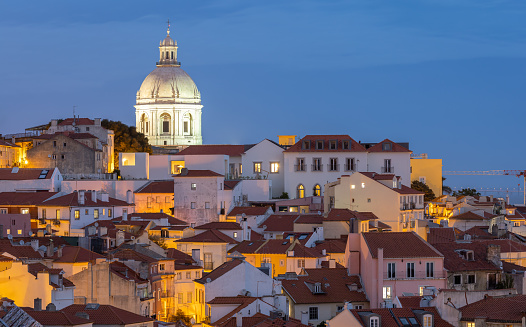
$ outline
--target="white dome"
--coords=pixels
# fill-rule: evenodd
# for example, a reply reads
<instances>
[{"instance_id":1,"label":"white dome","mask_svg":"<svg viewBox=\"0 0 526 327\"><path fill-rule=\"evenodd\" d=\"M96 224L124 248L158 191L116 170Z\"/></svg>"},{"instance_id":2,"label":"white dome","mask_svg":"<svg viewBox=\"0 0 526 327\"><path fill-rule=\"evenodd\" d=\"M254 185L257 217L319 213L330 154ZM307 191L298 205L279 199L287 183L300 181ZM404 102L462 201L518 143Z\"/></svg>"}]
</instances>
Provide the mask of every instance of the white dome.
<instances>
[{"instance_id":1,"label":"white dome","mask_svg":"<svg viewBox=\"0 0 526 327\"><path fill-rule=\"evenodd\" d=\"M137 104L173 104L177 103L196 104L200 104L201 100L200 93L192 79L184 70L177 66L159 66L146 77L137 93Z\"/></svg>"},{"instance_id":2,"label":"white dome","mask_svg":"<svg viewBox=\"0 0 526 327\"><path fill-rule=\"evenodd\" d=\"M176 41L174 41L168 34L164 40L160 42L160 46L175 46L177 45Z\"/></svg>"}]
</instances>

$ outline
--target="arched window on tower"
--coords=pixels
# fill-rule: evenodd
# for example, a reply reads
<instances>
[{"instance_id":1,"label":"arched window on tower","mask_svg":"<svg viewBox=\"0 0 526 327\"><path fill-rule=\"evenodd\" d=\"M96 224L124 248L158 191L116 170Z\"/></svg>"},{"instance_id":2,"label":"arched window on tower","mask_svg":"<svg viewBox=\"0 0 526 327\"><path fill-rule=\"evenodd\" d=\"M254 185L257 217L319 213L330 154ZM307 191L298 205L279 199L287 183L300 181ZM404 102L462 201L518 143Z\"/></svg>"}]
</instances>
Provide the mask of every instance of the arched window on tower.
<instances>
[{"instance_id":1,"label":"arched window on tower","mask_svg":"<svg viewBox=\"0 0 526 327\"><path fill-rule=\"evenodd\" d=\"M171 57L172 61L174 59L174 55L172 50L171 52Z\"/></svg>"},{"instance_id":2,"label":"arched window on tower","mask_svg":"<svg viewBox=\"0 0 526 327\"><path fill-rule=\"evenodd\" d=\"M170 52L166 51L166 59L169 59L169 53Z\"/></svg>"},{"instance_id":3,"label":"arched window on tower","mask_svg":"<svg viewBox=\"0 0 526 327\"><path fill-rule=\"evenodd\" d=\"M297 188L297 197L298 199L306 197L305 196L305 189L303 185L301 184L299 184Z\"/></svg>"},{"instance_id":4,"label":"arched window on tower","mask_svg":"<svg viewBox=\"0 0 526 327\"><path fill-rule=\"evenodd\" d=\"M144 134L147 134L148 132L148 118L144 112L141 116L140 123L140 132Z\"/></svg>"},{"instance_id":5,"label":"arched window on tower","mask_svg":"<svg viewBox=\"0 0 526 327\"><path fill-rule=\"evenodd\" d=\"M170 121L171 119L169 114L165 113L161 115L162 131L164 133L170 133Z\"/></svg>"},{"instance_id":6,"label":"arched window on tower","mask_svg":"<svg viewBox=\"0 0 526 327\"><path fill-rule=\"evenodd\" d=\"M191 114L187 113L183 115L183 134L186 135L192 135L192 118Z\"/></svg>"},{"instance_id":7,"label":"arched window on tower","mask_svg":"<svg viewBox=\"0 0 526 327\"><path fill-rule=\"evenodd\" d=\"M313 189L313 195L316 196L321 196L321 186L318 184L316 184Z\"/></svg>"}]
</instances>

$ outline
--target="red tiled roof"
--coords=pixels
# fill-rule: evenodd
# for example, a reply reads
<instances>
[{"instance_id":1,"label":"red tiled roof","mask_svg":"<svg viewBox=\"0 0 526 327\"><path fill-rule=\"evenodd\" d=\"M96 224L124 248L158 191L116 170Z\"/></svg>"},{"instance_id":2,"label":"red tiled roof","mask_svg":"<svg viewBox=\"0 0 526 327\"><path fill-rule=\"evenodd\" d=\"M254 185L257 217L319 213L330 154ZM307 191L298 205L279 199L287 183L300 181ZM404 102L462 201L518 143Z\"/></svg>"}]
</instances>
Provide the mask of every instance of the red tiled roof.
<instances>
[{"instance_id":1,"label":"red tiled roof","mask_svg":"<svg viewBox=\"0 0 526 327\"><path fill-rule=\"evenodd\" d=\"M91 192L85 192L84 197L84 204L79 204L78 197L78 192L74 191L73 193L68 194L44 201L39 205L44 206L61 206L80 207L78 206L87 207L98 207L121 206L131 206L127 202L115 198L109 197L109 200L105 202L97 198L97 202L93 202L91 199Z\"/></svg>"},{"instance_id":2,"label":"red tiled roof","mask_svg":"<svg viewBox=\"0 0 526 327\"><path fill-rule=\"evenodd\" d=\"M35 276L37 276L38 273L45 272L49 273L51 275L57 275L62 273L64 271L61 269L56 269L50 268L46 266L41 263L35 263L31 264L27 265L28 272Z\"/></svg>"},{"instance_id":3,"label":"red tiled roof","mask_svg":"<svg viewBox=\"0 0 526 327\"><path fill-rule=\"evenodd\" d=\"M454 242L457 238L457 235L461 232L452 227L437 227L435 228L429 228L429 230L427 238L427 242L431 244L444 243Z\"/></svg>"},{"instance_id":4,"label":"red tiled roof","mask_svg":"<svg viewBox=\"0 0 526 327\"><path fill-rule=\"evenodd\" d=\"M396 327L403 326L402 321L401 323L400 318L415 318L418 322L418 318L415 312L422 311L428 312L433 314L433 321L435 327L454 327L446 321L442 319L438 311L435 307L416 307L412 308L393 308L371 309L349 310L355 317L364 327L369 325L364 323L365 316L361 317L360 313L374 313L380 316L381 322L381 327ZM418 326L423 325L423 322L419 322Z\"/></svg>"},{"instance_id":5,"label":"red tiled roof","mask_svg":"<svg viewBox=\"0 0 526 327\"><path fill-rule=\"evenodd\" d=\"M169 248L167 251L167 258L175 259L176 264L177 263L195 263L195 260L189 255L183 252L173 248Z\"/></svg>"},{"instance_id":6,"label":"red tiled roof","mask_svg":"<svg viewBox=\"0 0 526 327\"><path fill-rule=\"evenodd\" d=\"M46 179L50 179L53 173L54 169L52 168L18 168L18 172L13 173L13 168L0 168L0 180L29 180ZM48 170L48 171L44 178L39 178L43 170Z\"/></svg>"},{"instance_id":7,"label":"red tiled roof","mask_svg":"<svg viewBox=\"0 0 526 327\"><path fill-rule=\"evenodd\" d=\"M63 132L57 132L53 134L42 134L38 136L34 136L33 139L45 139L47 140L52 139L56 136L61 135L68 137L75 140L80 139L98 139L97 137L89 133L76 133L72 131L67 131Z\"/></svg>"},{"instance_id":8,"label":"red tiled roof","mask_svg":"<svg viewBox=\"0 0 526 327\"><path fill-rule=\"evenodd\" d=\"M193 177L191 178L200 177L215 177L224 176L222 175L210 170L188 170L186 174L178 174L172 175L173 177L178 178L186 178Z\"/></svg>"},{"instance_id":9,"label":"red tiled roof","mask_svg":"<svg viewBox=\"0 0 526 327\"><path fill-rule=\"evenodd\" d=\"M364 220L374 220L379 218L372 212L362 212L354 211L347 209L334 209L334 207L324 219L324 221L350 221L351 217L357 219L361 221Z\"/></svg>"},{"instance_id":10,"label":"red tiled roof","mask_svg":"<svg viewBox=\"0 0 526 327\"><path fill-rule=\"evenodd\" d=\"M24 307L23 310L35 320L44 326L75 326L87 324L91 322L89 319L85 319L74 315L69 315L61 311L49 311L43 310L39 311L35 311L31 308Z\"/></svg>"},{"instance_id":11,"label":"red tiled roof","mask_svg":"<svg viewBox=\"0 0 526 327\"><path fill-rule=\"evenodd\" d=\"M453 216L448 219L467 220L484 220L495 217L497 216L486 212L483 212L483 216L480 215L472 211L470 211L454 216Z\"/></svg>"},{"instance_id":12,"label":"red tiled roof","mask_svg":"<svg viewBox=\"0 0 526 327\"><path fill-rule=\"evenodd\" d=\"M302 215L301 215L296 219L294 223L297 224L320 224L320 226L323 222L323 217L322 215L312 214L304 214Z\"/></svg>"},{"instance_id":13,"label":"red tiled roof","mask_svg":"<svg viewBox=\"0 0 526 327\"><path fill-rule=\"evenodd\" d=\"M326 253L345 253L346 247L346 241L341 239L333 239L329 240L325 240L323 243L319 243L313 248L320 252L323 250L326 250Z\"/></svg>"},{"instance_id":14,"label":"red tiled roof","mask_svg":"<svg viewBox=\"0 0 526 327\"><path fill-rule=\"evenodd\" d=\"M513 271L514 270L518 272L522 272L526 271L526 267L522 266L512 263L501 260L502 264L502 270L507 273L512 273Z\"/></svg>"},{"instance_id":15,"label":"red tiled roof","mask_svg":"<svg viewBox=\"0 0 526 327\"><path fill-rule=\"evenodd\" d=\"M75 123L75 125L94 125L94 120L92 120L88 118L68 118L57 124L59 126L61 126L72 125L74 121Z\"/></svg>"},{"instance_id":16,"label":"red tiled roof","mask_svg":"<svg viewBox=\"0 0 526 327\"><path fill-rule=\"evenodd\" d=\"M422 299L422 296L398 296L399 301L402 306L402 308L416 308L420 307L420 303Z\"/></svg>"},{"instance_id":17,"label":"red tiled roof","mask_svg":"<svg viewBox=\"0 0 526 327\"><path fill-rule=\"evenodd\" d=\"M118 249L109 256L115 258L116 258L122 261L132 260L142 262L150 263L158 261L157 259L148 256L144 254L138 252L132 249L122 249L118 248Z\"/></svg>"},{"instance_id":18,"label":"red tiled roof","mask_svg":"<svg viewBox=\"0 0 526 327\"><path fill-rule=\"evenodd\" d=\"M199 283L203 284L207 283L207 280L214 281L230 271L239 265L243 263L243 260L238 259L235 259L231 260L224 263L209 273L204 275L199 279L194 280Z\"/></svg>"},{"instance_id":19,"label":"red tiled roof","mask_svg":"<svg viewBox=\"0 0 526 327\"><path fill-rule=\"evenodd\" d=\"M367 150L365 148L349 136L347 135L307 135L301 139L288 149L284 152L364 152ZM335 140L337 141L337 145L336 149L330 149L329 141L333 141ZM323 149L316 149L316 141L324 141ZM343 141L350 141L350 145L349 149L343 149ZM304 140L310 143L309 149L304 149Z\"/></svg>"},{"instance_id":20,"label":"red tiled roof","mask_svg":"<svg viewBox=\"0 0 526 327\"><path fill-rule=\"evenodd\" d=\"M56 192L0 192L0 205L40 205L44 201L58 193Z\"/></svg>"},{"instance_id":21,"label":"red tiled roof","mask_svg":"<svg viewBox=\"0 0 526 327\"><path fill-rule=\"evenodd\" d=\"M251 230L250 240L254 241L263 240L265 239L263 235L254 231L255 230Z\"/></svg>"},{"instance_id":22,"label":"red tiled roof","mask_svg":"<svg viewBox=\"0 0 526 327\"><path fill-rule=\"evenodd\" d=\"M480 239L484 238L487 239L491 239L498 238L490 233L489 232L489 227L487 226L474 226L465 231L460 233L461 238L462 237L467 234L468 235L470 235L473 239L476 238Z\"/></svg>"},{"instance_id":23,"label":"red tiled roof","mask_svg":"<svg viewBox=\"0 0 526 327\"><path fill-rule=\"evenodd\" d=\"M424 194L424 192L418 191L402 184L399 184L401 188L393 188L386 185L382 183L378 182L379 183L384 186L400 194ZM372 179L376 181L390 179L395 175L389 174L379 174L372 172L360 172L360 175L361 174Z\"/></svg>"},{"instance_id":24,"label":"red tiled roof","mask_svg":"<svg viewBox=\"0 0 526 327\"><path fill-rule=\"evenodd\" d=\"M198 226L194 227L194 229L207 230L211 229L216 230L242 230L241 225L235 222L211 222Z\"/></svg>"},{"instance_id":25,"label":"red tiled roof","mask_svg":"<svg viewBox=\"0 0 526 327\"><path fill-rule=\"evenodd\" d=\"M103 255L96 253L78 246L66 246L62 248L62 256L58 258L58 253L55 253L54 258L57 258L53 261L56 262L68 263L87 262L92 261L98 258L105 258Z\"/></svg>"},{"instance_id":26,"label":"red tiled roof","mask_svg":"<svg viewBox=\"0 0 526 327\"><path fill-rule=\"evenodd\" d=\"M463 243L451 242L449 243L440 243L433 246L444 255L444 268L450 272L465 271L495 270L500 270L499 268L489 261L487 261L487 245L479 242ZM458 252L462 250L472 250L474 255L474 260L467 260L461 256L462 255Z\"/></svg>"},{"instance_id":27,"label":"red tiled roof","mask_svg":"<svg viewBox=\"0 0 526 327\"><path fill-rule=\"evenodd\" d=\"M367 149L367 152L412 152L412 151L388 139L386 139ZM386 143L390 143L391 145L391 150L384 150L382 145Z\"/></svg>"},{"instance_id":28,"label":"red tiled roof","mask_svg":"<svg viewBox=\"0 0 526 327\"><path fill-rule=\"evenodd\" d=\"M264 221L259 225L260 228L264 228L264 232L294 232L294 221L300 216L297 214L272 214Z\"/></svg>"},{"instance_id":29,"label":"red tiled roof","mask_svg":"<svg viewBox=\"0 0 526 327\"><path fill-rule=\"evenodd\" d=\"M295 304L333 303L356 302L368 302L366 295L364 290L358 291L350 291L349 285L355 284L359 290L362 289L360 278L357 274L349 276L346 268L321 268L319 269L305 269L307 275L300 275L297 280L282 280L282 286L285 292L291 297ZM316 282L320 282L323 294L313 294L313 287Z\"/></svg>"},{"instance_id":30,"label":"red tiled roof","mask_svg":"<svg viewBox=\"0 0 526 327\"><path fill-rule=\"evenodd\" d=\"M221 155L236 156L240 156L247 150L254 145L191 145L177 154L182 155Z\"/></svg>"},{"instance_id":31,"label":"red tiled roof","mask_svg":"<svg viewBox=\"0 0 526 327\"><path fill-rule=\"evenodd\" d=\"M258 298L254 297L239 296L235 297L217 297L207 303L210 305L219 304L239 304L236 308L225 315L213 323L215 325L222 325L227 321L234 315L258 299Z\"/></svg>"},{"instance_id":32,"label":"red tiled roof","mask_svg":"<svg viewBox=\"0 0 526 327\"><path fill-rule=\"evenodd\" d=\"M363 236L371 254L375 258L377 258L378 248L383 248L383 252L384 258L416 258L420 257L424 258L439 257L443 257L441 253L439 252L414 232L395 232L383 233L372 232L368 233L362 233Z\"/></svg>"},{"instance_id":33,"label":"red tiled roof","mask_svg":"<svg viewBox=\"0 0 526 327\"><path fill-rule=\"evenodd\" d=\"M74 304L59 310L69 315L74 315L78 312L86 312L89 316L89 320L93 321L94 325L120 325L135 324L153 321L153 319L146 317L109 305L100 305L95 309L90 309L89 306L78 304Z\"/></svg>"},{"instance_id":34,"label":"red tiled roof","mask_svg":"<svg viewBox=\"0 0 526 327\"><path fill-rule=\"evenodd\" d=\"M520 243L512 240L504 239L495 239L491 240L474 240L474 242L479 242L487 244L499 245L501 250L501 253L518 252L526 252L526 244Z\"/></svg>"},{"instance_id":35,"label":"red tiled roof","mask_svg":"<svg viewBox=\"0 0 526 327\"><path fill-rule=\"evenodd\" d=\"M235 207L229 212L227 216L234 216L243 214L243 213L248 216L254 216L263 215L267 212L270 207L271 206L266 206L264 207Z\"/></svg>"},{"instance_id":36,"label":"red tiled roof","mask_svg":"<svg viewBox=\"0 0 526 327\"><path fill-rule=\"evenodd\" d=\"M8 239L2 239L0 242L0 254L7 253L19 259L27 258L28 259L43 259L39 252L35 251L30 245L12 245Z\"/></svg>"},{"instance_id":37,"label":"red tiled roof","mask_svg":"<svg viewBox=\"0 0 526 327\"><path fill-rule=\"evenodd\" d=\"M292 244L290 240L284 239L267 239L269 240L255 241L243 241L228 251L230 253L238 252L242 254L288 254L288 251L294 251L293 257L308 258L315 258L322 257L321 253L316 249L308 248L295 240Z\"/></svg>"},{"instance_id":38,"label":"red tiled roof","mask_svg":"<svg viewBox=\"0 0 526 327\"><path fill-rule=\"evenodd\" d=\"M0 139L0 146L13 147L21 147L17 145L10 142L5 141ZM10 167L9 169L11 169Z\"/></svg>"},{"instance_id":39,"label":"red tiled roof","mask_svg":"<svg viewBox=\"0 0 526 327\"><path fill-rule=\"evenodd\" d=\"M231 190L235 188L239 183L241 181L237 180L225 180L224 183L225 190L231 189L229 190Z\"/></svg>"},{"instance_id":40,"label":"red tiled roof","mask_svg":"<svg viewBox=\"0 0 526 327\"><path fill-rule=\"evenodd\" d=\"M134 192L139 194L146 193L154 193L169 194L173 194L174 192L174 181L173 180L169 180L165 181L151 181L141 187Z\"/></svg>"},{"instance_id":41,"label":"red tiled roof","mask_svg":"<svg viewBox=\"0 0 526 327\"><path fill-rule=\"evenodd\" d=\"M526 295L514 295L516 296L504 297L493 297L489 296L482 300L464 306L459 309L462 315L461 321L474 321L475 318L480 317L484 317L489 322L514 323L520 324L522 320L524 309L526 306Z\"/></svg>"},{"instance_id":42,"label":"red tiled roof","mask_svg":"<svg viewBox=\"0 0 526 327\"><path fill-rule=\"evenodd\" d=\"M117 225L122 221L127 223L129 222L133 223L135 222L142 223L142 220L146 221L148 224L150 220L157 220L165 218L168 219L168 223L171 225L183 225L187 227L188 223L182 220L169 215L165 213L143 213L135 212L128 214L128 220L124 221L122 220L122 216L114 218L112 221L115 221ZM135 218L139 218L141 220L135 220Z\"/></svg>"},{"instance_id":43,"label":"red tiled roof","mask_svg":"<svg viewBox=\"0 0 526 327\"><path fill-rule=\"evenodd\" d=\"M238 242L225 234L215 230L206 230L205 232L189 237L178 240L174 242L192 242L213 243L222 243L237 244Z\"/></svg>"},{"instance_id":44,"label":"red tiled roof","mask_svg":"<svg viewBox=\"0 0 526 327\"><path fill-rule=\"evenodd\" d=\"M132 269L127 266L123 263L121 262L115 261L110 263L110 269L112 273L121 278L129 281L133 281L137 284L141 284L148 283L148 280L142 278Z\"/></svg>"}]
</instances>

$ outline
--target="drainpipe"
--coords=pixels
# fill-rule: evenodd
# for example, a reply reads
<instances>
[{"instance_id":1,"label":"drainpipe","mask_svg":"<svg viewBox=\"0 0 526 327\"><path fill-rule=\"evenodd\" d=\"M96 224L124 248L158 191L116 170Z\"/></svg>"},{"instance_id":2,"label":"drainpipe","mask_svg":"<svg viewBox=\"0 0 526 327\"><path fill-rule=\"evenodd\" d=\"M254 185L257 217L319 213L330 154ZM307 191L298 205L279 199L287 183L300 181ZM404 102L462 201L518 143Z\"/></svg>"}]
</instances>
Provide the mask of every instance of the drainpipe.
<instances>
[{"instance_id":1,"label":"drainpipe","mask_svg":"<svg viewBox=\"0 0 526 327\"><path fill-rule=\"evenodd\" d=\"M378 287L377 294L377 307L380 307L380 303L383 299L383 248L378 248L377 253L377 283Z\"/></svg>"}]
</instances>

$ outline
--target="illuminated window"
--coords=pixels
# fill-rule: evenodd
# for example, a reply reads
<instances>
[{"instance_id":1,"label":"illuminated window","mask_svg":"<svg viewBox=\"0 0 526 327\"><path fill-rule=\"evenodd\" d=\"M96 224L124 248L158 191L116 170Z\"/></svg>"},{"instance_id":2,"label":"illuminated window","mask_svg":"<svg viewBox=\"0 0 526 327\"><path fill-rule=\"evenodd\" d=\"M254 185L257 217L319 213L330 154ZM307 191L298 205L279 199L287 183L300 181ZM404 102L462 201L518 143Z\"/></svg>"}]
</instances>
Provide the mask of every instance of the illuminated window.
<instances>
[{"instance_id":1,"label":"illuminated window","mask_svg":"<svg viewBox=\"0 0 526 327\"><path fill-rule=\"evenodd\" d=\"M305 259L298 259L297 264L299 269L300 268L305 268Z\"/></svg>"},{"instance_id":2,"label":"illuminated window","mask_svg":"<svg viewBox=\"0 0 526 327\"><path fill-rule=\"evenodd\" d=\"M12 233L11 232L10 229L6 229L6 232L8 235Z\"/></svg>"},{"instance_id":3,"label":"illuminated window","mask_svg":"<svg viewBox=\"0 0 526 327\"><path fill-rule=\"evenodd\" d=\"M42 218L45 219L46 217L46 209L42 209Z\"/></svg>"},{"instance_id":4,"label":"illuminated window","mask_svg":"<svg viewBox=\"0 0 526 327\"><path fill-rule=\"evenodd\" d=\"M351 189L355 189L355 185L351 185Z\"/></svg>"},{"instance_id":5,"label":"illuminated window","mask_svg":"<svg viewBox=\"0 0 526 327\"><path fill-rule=\"evenodd\" d=\"M191 183L191 190L196 190L196 183Z\"/></svg>"},{"instance_id":6,"label":"illuminated window","mask_svg":"<svg viewBox=\"0 0 526 327\"><path fill-rule=\"evenodd\" d=\"M270 172L273 173L279 173L279 162L271 162L270 165Z\"/></svg>"},{"instance_id":7,"label":"illuminated window","mask_svg":"<svg viewBox=\"0 0 526 327\"><path fill-rule=\"evenodd\" d=\"M361 183L361 188L365 188L365 183Z\"/></svg>"},{"instance_id":8,"label":"illuminated window","mask_svg":"<svg viewBox=\"0 0 526 327\"><path fill-rule=\"evenodd\" d=\"M80 210L75 210L74 213L74 217L76 220L80 219Z\"/></svg>"},{"instance_id":9,"label":"illuminated window","mask_svg":"<svg viewBox=\"0 0 526 327\"><path fill-rule=\"evenodd\" d=\"M299 186L298 184L297 191L297 198L304 198L305 196L305 189L303 185L301 183Z\"/></svg>"},{"instance_id":10,"label":"illuminated window","mask_svg":"<svg viewBox=\"0 0 526 327\"><path fill-rule=\"evenodd\" d=\"M318 184L316 184L313 189L313 195L316 196L321 196L321 186Z\"/></svg>"},{"instance_id":11,"label":"illuminated window","mask_svg":"<svg viewBox=\"0 0 526 327\"><path fill-rule=\"evenodd\" d=\"M234 238L237 238L238 237L238 233L236 232L233 233Z\"/></svg>"},{"instance_id":12,"label":"illuminated window","mask_svg":"<svg viewBox=\"0 0 526 327\"><path fill-rule=\"evenodd\" d=\"M18 235L22 235L22 230L20 229L17 231Z\"/></svg>"},{"instance_id":13,"label":"illuminated window","mask_svg":"<svg viewBox=\"0 0 526 327\"><path fill-rule=\"evenodd\" d=\"M253 165L253 172L256 173L261 173L261 162L254 162Z\"/></svg>"},{"instance_id":14,"label":"illuminated window","mask_svg":"<svg viewBox=\"0 0 526 327\"><path fill-rule=\"evenodd\" d=\"M424 315L423 318L423 327L431 327L433 326L432 321L432 316L430 315Z\"/></svg>"},{"instance_id":15,"label":"illuminated window","mask_svg":"<svg viewBox=\"0 0 526 327\"><path fill-rule=\"evenodd\" d=\"M94 209L94 219L98 219L99 217L99 209Z\"/></svg>"},{"instance_id":16,"label":"illuminated window","mask_svg":"<svg viewBox=\"0 0 526 327\"><path fill-rule=\"evenodd\" d=\"M384 286L383 289L383 299L391 299L392 297L391 291L391 287L389 286Z\"/></svg>"},{"instance_id":17,"label":"illuminated window","mask_svg":"<svg viewBox=\"0 0 526 327\"><path fill-rule=\"evenodd\" d=\"M187 303L192 303L193 292L187 292Z\"/></svg>"},{"instance_id":18,"label":"illuminated window","mask_svg":"<svg viewBox=\"0 0 526 327\"><path fill-rule=\"evenodd\" d=\"M60 211L58 208L56 211L56 219L60 219L61 218Z\"/></svg>"},{"instance_id":19,"label":"illuminated window","mask_svg":"<svg viewBox=\"0 0 526 327\"><path fill-rule=\"evenodd\" d=\"M112 209L108 209L108 217L112 217Z\"/></svg>"},{"instance_id":20,"label":"illuminated window","mask_svg":"<svg viewBox=\"0 0 526 327\"><path fill-rule=\"evenodd\" d=\"M179 304L183 304L183 293L178 293L178 302Z\"/></svg>"},{"instance_id":21,"label":"illuminated window","mask_svg":"<svg viewBox=\"0 0 526 327\"><path fill-rule=\"evenodd\" d=\"M476 326L474 322L466 322L466 327L475 327Z\"/></svg>"}]
</instances>

